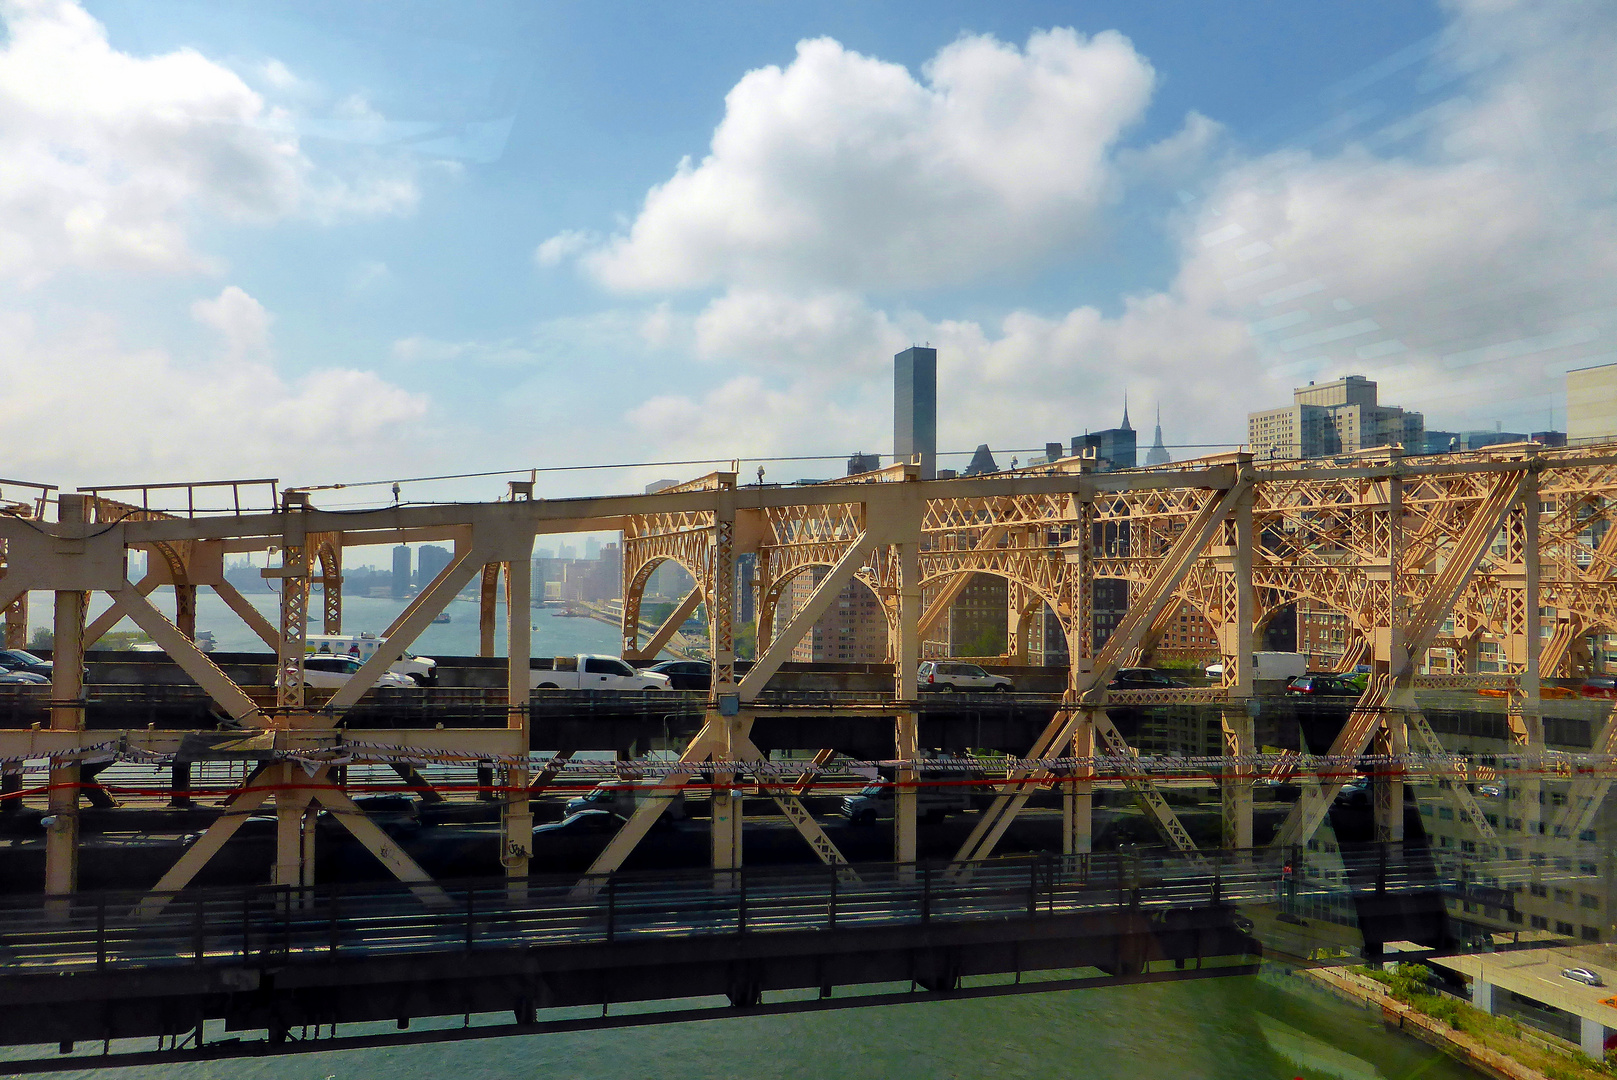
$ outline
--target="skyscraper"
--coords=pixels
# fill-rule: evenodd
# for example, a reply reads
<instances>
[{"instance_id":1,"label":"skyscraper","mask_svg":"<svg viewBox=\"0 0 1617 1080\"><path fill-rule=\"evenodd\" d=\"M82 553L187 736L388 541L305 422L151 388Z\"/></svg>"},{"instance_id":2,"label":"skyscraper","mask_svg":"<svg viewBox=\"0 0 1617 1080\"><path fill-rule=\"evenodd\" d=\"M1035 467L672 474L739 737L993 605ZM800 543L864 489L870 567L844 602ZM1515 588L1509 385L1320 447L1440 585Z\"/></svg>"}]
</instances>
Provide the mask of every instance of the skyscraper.
<instances>
[{"instance_id":1,"label":"skyscraper","mask_svg":"<svg viewBox=\"0 0 1617 1080\"><path fill-rule=\"evenodd\" d=\"M410 588L412 576L412 554L409 546L400 544L393 549L392 574L392 593L395 598L403 598Z\"/></svg>"},{"instance_id":2,"label":"skyscraper","mask_svg":"<svg viewBox=\"0 0 1617 1080\"><path fill-rule=\"evenodd\" d=\"M1130 423L1125 397L1123 418L1120 427L1087 433L1072 440L1072 456L1080 456L1087 448L1094 451L1099 472L1134 468L1137 463L1137 436Z\"/></svg>"},{"instance_id":3,"label":"skyscraper","mask_svg":"<svg viewBox=\"0 0 1617 1080\"><path fill-rule=\"evenodd\" d=\"M1350 375L1332 382L1295 388L1293 406L1248 414L1248 445L1260 460L1320 457L1397 444L1410 453L1419 453L1427 449L1423 414L1377 403L1377 383L1362 376Z\"/></svg>"},{"instance_id":4,"label":"skyscraper","mask_svg":"<svg viewBox=\"0 0 1617 1080\"><path fill-rule=\"evenodd\" d=\"M915 454L921 455L921 478L929 480L936 478L936 452L937 352L934 348L913 346L895 355L894 367L894 454L896 462L906 462Z\"/></svg>"},{"instance_id":5,"label":"skyscraper","mask_svg":"<svg viewBox=\"0 0 1617 1080\"><path fill-rule=\"evenodd\" d=\"M1154 443L1147 453L1144 465L1153 466L1170 463L1172 459L1164 444L1160 416L1160 405L1158 405L1156 421Z\"/></svg>"},{"instance_id":6,"label":"skyscraper","mask_svg":"<svg viewBox=\"0 0 1617 1080\"><path fill-rule=\"evenodd\" d=\"M426 588L431 582L452 560L452 552L448 548L436 545L422 545L417 552L416 583L418 589Z\"/></svg>"}]
</instances>

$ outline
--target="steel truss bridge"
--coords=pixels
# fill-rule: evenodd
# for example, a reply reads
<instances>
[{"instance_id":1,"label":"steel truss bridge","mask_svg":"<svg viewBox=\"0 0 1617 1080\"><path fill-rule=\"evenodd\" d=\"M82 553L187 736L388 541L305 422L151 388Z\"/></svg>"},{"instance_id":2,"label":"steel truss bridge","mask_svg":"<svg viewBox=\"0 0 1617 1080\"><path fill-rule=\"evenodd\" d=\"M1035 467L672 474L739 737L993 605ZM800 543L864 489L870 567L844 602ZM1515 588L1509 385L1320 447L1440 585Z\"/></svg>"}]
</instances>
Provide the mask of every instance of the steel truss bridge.
<instances>
[{"instance_id":1,"label":"steel truss bridge","mask_svg":"<svg viewBox=\"0 0 1617 1080\"><path fill-rule=\"evenodd\" d=\"M1611 783L1617 726L1606 717L1585 760L1572 766L1545 745L1541 680L1570 670L1582 635L1616 628L1617 446L1552 450L1529 444L1426 459L1380 450L1334 461L1266 464L1241 453L1103 475L1078 458L997 475L923 482L914 464L804 487L738 485L734 472L718 472L654 494L544 500L519 481L500 500L334 512L314 505L313 492L267 480L78 490L0 482L0 490L31 492L0 515L8 644L19 645L27 592L54 594L55 665L47 716L32 728L0 730L0 767L13 775L24 761L47 761L44 916L76 919L79 813L86 771L107 758L151 762L250 756L258 763L220 815L131 910L160 919L255 810L275 814L274 887L313 890L317 816L326 810L428 907L454 898L345 794L341 770L354 764L485 763L495 768L501 805L501 865L514 890L546 868L532 866L532 800L554 782L575 748L536 762L529 686L531 554L539 534L620 530L624 539L624 656L651 658L700 603L708 608L714 684L674 766L603 849L586 882L616 873L687 783L712 790L711 869L736 872L743 864L743 803L735 788L765 768L753 725L802 708L765 693L770 680L847 583L859 579L876 594L887 617L893 689L853 706L866 721L890 725L895 799L894 862L915 864L921 721L916 676L921 641L974 573L998 575L1009 583L1012 657L1025 657L1030 621L1048 607L1064 631L1072 661L1065 690L943 872L960 875L985 864L1036 791L1060 792L1062 854L1089 854L1096 784L1121 780L1187 865L1206 861L1162 790L1163 777L1123 738L1108 709L1194 703L1219 711L1224 751L1216 781L1222 796L1223 850L1253 850L1253 785L1284 780L1302 790L1275 837L1276 850L1296 850L1312 838L1348 777L1298 756L1264 761L1254 745L1252 643L1275 612L1302 599L1344 614L1372 676L1326 756L1407 764L1373 769L1377 839L1401 841L1405 781L1433 782L1484 846L1542 851L1589 829ZM508 596L503 724L367 728L360 698L458 593L475 582L481 584L483 653L493 655L499 592ZM301 665L310 619L342 632L342 554L347 547L431 541L453 546L453 558L385 630L386 643L341 690L307 687ZM82 663L86 647L127 616L203 690L227 730L87 729ZM1416 701L1419 688L1502 690L1523 790L1521 817L1500 829L1479 809L1471 789L1494 768L1445 749ZM1184 601L1213 627L1226 663L1222 686L1170 691L1108 691L1114 673L1148 650ZM274 687L236 682L193 642L197 589L212 588L277 656ZM736 557L757 556L760 641L756 665L738 678L732 640ZM266 620L223 576L226 554L278 552L279 620ZM639 606L649 574L669 559L687 568L697 585L653 634L643 634ZM803 803L804 784L760 786L833 875L848 861ZM1129 608L1102 646L1093 641L1093 582L1128 581ZM816 567L824 573L777 633L773 615L788 583ZM1463 674L1421 675L1434 648L1460 656ZM1564 805L1536 797L1544 774L1571 781ZM1497 647L1502 671L1477 672L1483 642ZM172 615L150 600L158 585L174 587ZM113 607L89 621L88 597L106 592ZM145 575L130 579L131 552L145 553Z\"/></svg>"}]
</instances>

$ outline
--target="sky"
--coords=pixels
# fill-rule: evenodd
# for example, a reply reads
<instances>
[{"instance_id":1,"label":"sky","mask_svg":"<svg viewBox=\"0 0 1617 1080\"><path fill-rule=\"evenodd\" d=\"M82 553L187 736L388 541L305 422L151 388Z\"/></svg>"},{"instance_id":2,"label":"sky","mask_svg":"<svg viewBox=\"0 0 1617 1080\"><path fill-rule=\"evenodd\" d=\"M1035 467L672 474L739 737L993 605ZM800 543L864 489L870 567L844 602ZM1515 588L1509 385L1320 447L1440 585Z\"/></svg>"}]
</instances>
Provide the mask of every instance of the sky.
<instances>
[{"instance_id":1,"label":"sky","mask_svg":"<svg viewBox=\"0 0 1617 1080\"><path fill-rule=\"evenodd\" d=\"M495 497L507 477L419 478L538 468L540 495L617 492L709 471L706 463L586 470L576 466L734 459L776 481L837 474L852 451L891 454L891 356L912 343L940 349L939 449L1015 452L1118 423L1124 401L1147 436L1157 411L1176 459L1240 445L1247 411L1289 403L1292 386L1358 372L1380 381L1382 401L1422 411L1429 429L1563 429L1567 369L1616 361L1617 4L1494 0L1380 3L771 3L681 4L0 0L0 354L9 479L73 486L272 476L287 485L384 483L320 491L318 506L404 500Z\"/></svg>"}]
</instances>

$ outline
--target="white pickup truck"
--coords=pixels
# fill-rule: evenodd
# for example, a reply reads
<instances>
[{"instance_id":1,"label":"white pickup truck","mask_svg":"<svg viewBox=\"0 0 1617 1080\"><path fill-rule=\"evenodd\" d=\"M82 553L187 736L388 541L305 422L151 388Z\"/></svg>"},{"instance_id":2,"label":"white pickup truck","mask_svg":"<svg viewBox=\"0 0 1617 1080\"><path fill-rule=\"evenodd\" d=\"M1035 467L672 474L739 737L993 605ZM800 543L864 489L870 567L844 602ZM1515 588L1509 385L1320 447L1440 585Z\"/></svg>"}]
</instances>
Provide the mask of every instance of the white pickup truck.
<instances>
[{"instance_id":1,"label":"white pickup truck","mask_svg":"<svg viewBox=\"0 0 1617 1080\"><path fill-rule=\"evenodd\" d=\"M619 657L591 654L580 654L576 656L555 657L551 669L535 669L530 672L530 685L535 689L638 690L664 690L672 688L669 677L659 672L638 670Z\"/></svg>"}]
</instances>

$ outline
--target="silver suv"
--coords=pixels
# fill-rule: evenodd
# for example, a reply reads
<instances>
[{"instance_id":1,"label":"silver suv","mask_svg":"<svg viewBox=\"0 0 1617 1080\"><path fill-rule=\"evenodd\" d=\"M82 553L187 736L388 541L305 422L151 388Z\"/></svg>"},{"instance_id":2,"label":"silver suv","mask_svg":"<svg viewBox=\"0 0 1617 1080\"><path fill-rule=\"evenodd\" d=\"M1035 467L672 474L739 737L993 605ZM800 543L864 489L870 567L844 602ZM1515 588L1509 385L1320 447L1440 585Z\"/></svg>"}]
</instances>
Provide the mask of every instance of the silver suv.
<instances>
[{"instance_id":1,"label":"silver suv","mask_svg":"<svg viewBox=\"0 0 1617 1080\"><path fill-rule=\"evenodd\" d=\"M940 692L981 691L1010 692L1014 687L1012 680L1006 677L990 674L979 665L950 661L927 661L920 664L918 671L918 685L921 692L936 691Z\"/></svg>"}]
</instances>

